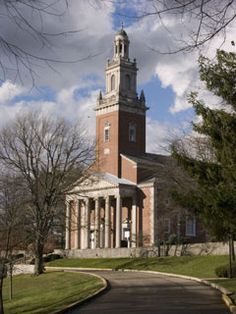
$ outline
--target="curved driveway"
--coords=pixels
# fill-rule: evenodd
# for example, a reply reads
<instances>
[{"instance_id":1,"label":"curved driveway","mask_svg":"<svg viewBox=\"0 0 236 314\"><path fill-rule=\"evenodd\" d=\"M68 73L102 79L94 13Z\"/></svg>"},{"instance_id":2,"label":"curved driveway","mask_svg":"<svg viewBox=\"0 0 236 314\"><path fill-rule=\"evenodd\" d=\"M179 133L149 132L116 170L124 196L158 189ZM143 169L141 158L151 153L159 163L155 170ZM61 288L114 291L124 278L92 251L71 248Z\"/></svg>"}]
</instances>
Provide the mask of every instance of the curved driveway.
<instances>
[{"instance_id":1,"label":"curved driveway","mask_svg":"<svg viewBox=\"0 0 236 314\"><path fill-rule=\"evenodd\" d=\"M139 314L148 314L152 313L161 314L226 314L230 313L221 299L221 294L217 290L190 280L164 276L155 274L134 272L120 272L96 271L92 272L100 275L108 280L110 284L110 289L105 293L86 303L81 306L67 312L71 314L90 314L94 313L99 314L130 314L134 313Z\"/></svg>"}]
</instances>

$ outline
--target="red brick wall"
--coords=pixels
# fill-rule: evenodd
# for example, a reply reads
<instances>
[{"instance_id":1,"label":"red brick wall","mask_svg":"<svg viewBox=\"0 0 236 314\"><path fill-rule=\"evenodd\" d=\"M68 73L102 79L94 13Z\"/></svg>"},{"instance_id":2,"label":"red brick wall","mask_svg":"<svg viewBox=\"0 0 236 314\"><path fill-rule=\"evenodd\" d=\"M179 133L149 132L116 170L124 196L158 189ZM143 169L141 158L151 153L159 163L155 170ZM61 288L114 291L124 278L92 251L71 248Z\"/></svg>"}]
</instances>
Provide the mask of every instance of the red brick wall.
<instances>
[{"instance_id":1,"label":"red brick wall","mask_svg":"<svg viewBox=\"0 0 236 314\"><path fill-rule=\"evenodd\" d=\"M135 154L133 155L143 154L145 151L145 116L133 113L126 112L120 111L115 111L113 112L97 116L96 121L96 137L97 159L97 170L101 172L107 172L117 176L121 177L122 172L121 167L121 160L120 155L121 153L128 154ZM129 123L133 123L136 124L136 142L129 142ZM110 139L108 142L104 142L104 128L106 122L110 122ZM109 149L109 154L104 154L104 151Z\"/></svg>"},{"instance_id":2,"label":"red brick wall","mask_svg":"<svg viewBox=\"0 0 236 314\"><path fill-rule=\"evenodd\" d=\"M97 165L98 171L103 172L107 172L113 174L117 176L118 174L119 151L118 142L118 124L119 118L118 111L97 116L96 121L96 135L97 157ZM110 122L110 138L109 142L104 142L104 128L106 122ZM104 154L104 149L110 149L110 154Z\"/></svg>"},{"instance_id":3,"label":"red brick wall","mask_svg":"<svg viewBox=\"0 0 236 314\"><path fill-rule=\"evenodd\" d=\"M139 114L120 111L119 124L120 133L119 140L120 153L136 155L145 153L145 140L146 136L145 123L145 116ZM136 142L129 142L129 123L133 123L136 124Z\"/></svg>"},{"instance_id":4,"label":"red brick wall","mask_svg":"<svg viewBox=\"0 0 236 314\"><path fill-rule=\"evenodd\" d=\"M151 233L151 207L152 203L151 198L151 189L148 187L144 188L142 188L139 197L139 219L138 224L141 224L138 229L140 230L141 229L142 230L141 241L142 246L148 246L150 245Z\"/></svg>"},{"instance_id":5,"label":"red brick wall","mask_svg":"<svg viewBox=\"0 0 236 314\"><path fill-rule=\"evenodd\" d=\"M121 156L121 177L131 181L135 183L137 183L137 164Z\"/></svg>"}]
</instances>

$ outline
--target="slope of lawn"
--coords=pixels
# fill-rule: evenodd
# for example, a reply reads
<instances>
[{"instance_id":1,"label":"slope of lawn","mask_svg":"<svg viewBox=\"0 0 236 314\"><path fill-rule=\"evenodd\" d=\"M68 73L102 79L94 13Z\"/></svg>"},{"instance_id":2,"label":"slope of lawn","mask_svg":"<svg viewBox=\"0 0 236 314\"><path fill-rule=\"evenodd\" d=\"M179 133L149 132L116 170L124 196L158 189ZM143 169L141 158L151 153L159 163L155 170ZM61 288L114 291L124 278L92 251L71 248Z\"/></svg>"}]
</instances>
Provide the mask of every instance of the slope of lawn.
<instances>
[{"instance_id":1,"label":"slope of lawn","mask_svg":"<svg viewBox=\"0 0 236 314\"><path fill-rule=\"evenodd\" d=\"M151 270L156 271L179 274L203 278L215 278L216 276L214 271L217 266L227 263L227 256L208 256L179 256L169 257L137 258L112 258L104 259L100 258L92 259L84 259L80 258L74 259L62 259L47 263L47 266L68 267L100 268L123 269Z\"/></svg>"},{"instance_id":2,"label":"slope of lawn","mask_svg":"<svg viewBox=\"0 0 236 314\"><path fill-rule=\"evenodd\" d=\"M183 275L209 279L212 278L216 278L215 269L217 267L228 263L228 256L216 256L211 255L207 256L184 256L143 258L114 258L104 259L100 258L92 259L63 259L54 261L47 264L47 266L68 267L100 268L123 269L149 270ZM236 303L236 279L213 279L215 280L210 280L220 285L233 292L232 298Z\"/></svg>"},{"instance_id":3,"label":"slope of lawn","mask_svg":"<svg viewBox=\"0 0 236 314\"><path fill-rule=\"evenodd\" d=\"M83 299L99 289L103 286L103 282L98 278L91 275L61 272L50 272L39 276L23 275L13 276L13 298L11 302L8 297L9 287L9 280L5 279L3 294L5 314L36 313L44 314L53 312L64 308L72 303Z\"/></svg>"},{"instance_id":4,"label":"slope of lawn","mask_svg":"<svg viewBox=\"0 0 236 314\"><path fill-rule=\"evenodd\" d=\"M211 282L213 282L221 286L222 286L232 292L233 292L233 295L229 296L233 299L234 303L236 303L236 278L232 278L234 279L219 279L211 280Z\"/></svg>"}]
</instances>

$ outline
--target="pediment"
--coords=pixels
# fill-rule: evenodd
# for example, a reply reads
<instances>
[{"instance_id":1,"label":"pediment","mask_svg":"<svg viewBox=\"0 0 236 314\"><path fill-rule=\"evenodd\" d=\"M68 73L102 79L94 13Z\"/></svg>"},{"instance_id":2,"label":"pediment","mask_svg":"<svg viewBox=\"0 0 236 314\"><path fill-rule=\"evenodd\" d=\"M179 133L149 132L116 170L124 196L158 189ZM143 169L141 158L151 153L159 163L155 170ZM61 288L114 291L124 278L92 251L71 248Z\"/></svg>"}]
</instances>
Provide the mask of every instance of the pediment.
<instances>
[{"instance_id":1,"label":"pediment","mask_svg":"<svg viewBox=\"0 0 236 314\"><path fill-rule=\"evenodd\" d=\"M117 187L118 189L119 185L119 182L115 182L110 179L106 176L101 174L94 174L92 175L81 182L72 190L72 192L85 191L92 191L96 190L113 188Z\"/></svg>"}]
</instances>

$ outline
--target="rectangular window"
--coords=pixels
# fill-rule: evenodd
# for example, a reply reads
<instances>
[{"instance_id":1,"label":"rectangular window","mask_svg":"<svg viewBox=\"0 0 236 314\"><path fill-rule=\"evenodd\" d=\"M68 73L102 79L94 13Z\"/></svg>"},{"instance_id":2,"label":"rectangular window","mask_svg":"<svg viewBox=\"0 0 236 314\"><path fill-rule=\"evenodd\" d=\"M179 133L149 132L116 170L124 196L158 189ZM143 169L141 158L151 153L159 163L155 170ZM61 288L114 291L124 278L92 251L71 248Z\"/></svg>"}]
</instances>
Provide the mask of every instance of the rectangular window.
<instances>
[{"instance_id":1,"label":"rectangular window","mask_svg":"<svg viewBox=\"0 0 236 314\"><path fill-rule=\"evenodd\" d=\"M129 126L129 142L136 142L136 125L132 123L130 123Z\"/></svg>"},{"instance_id":2,"label":"rectangular window","mask_svg":"<svg viewBox=\"0 0 236 314\"><path fill-rule=\"evenodd\" d=\"M110 138L110 124L108 121L105 123L104 130L104 142L109 142Z\"/></svg>"},{"instance_id":3,"label":"rectangular window","mask_svg":"<svg viewBox=\"0 0 236 314\"><path fill-rule=\"evenodd\" d=\"M170 234L171 228L170 227L171 223L170 225L170 219L169 218L165 218L164 221L164 233L166 234Z\"/></svg>"},{"instance_id":4,"label":"rectangular window","mask_svg":"<svg viewBox=\"0 0 236 314\"><path fill-rule=\"evenodd\" d=\"M186 217L186 225L185 232L186 236L196 236L196 220L195 216L191 216L189 215L187 216Z\"/></svg>"},{"instance_id":5,"label":"rectangular window","mask_svg":"<svg viewBox=\"0 0 236 314\"><path fill-rule=\"evenodd\" d=\"M109 128L105 128L104 131L104 141L107 142L109 141L109 136L110 138L109 133Z\"/></svg>"}]
</instances>

